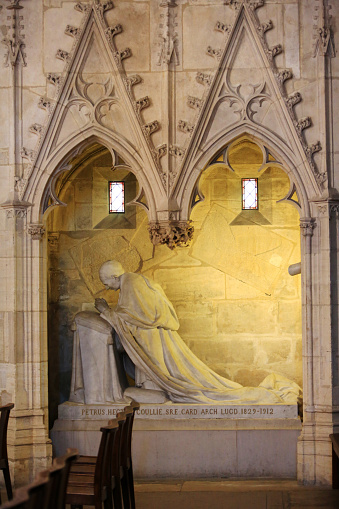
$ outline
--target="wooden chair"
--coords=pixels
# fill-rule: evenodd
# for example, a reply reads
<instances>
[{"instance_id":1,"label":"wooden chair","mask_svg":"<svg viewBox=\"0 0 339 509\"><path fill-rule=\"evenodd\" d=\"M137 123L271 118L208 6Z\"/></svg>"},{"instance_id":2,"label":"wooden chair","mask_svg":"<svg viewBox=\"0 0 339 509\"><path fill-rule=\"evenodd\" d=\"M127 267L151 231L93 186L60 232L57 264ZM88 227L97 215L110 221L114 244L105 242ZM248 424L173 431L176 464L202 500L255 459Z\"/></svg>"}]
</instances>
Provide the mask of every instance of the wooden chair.
<instances>
[{"instance_id":1,"label":"wooden chair","mask_svg":"<svg viewBox=\"0 0 339 509\"><path fill-rule=\"evenodd\" d=\"M8 500L10 500L13 498L12 487L9 468L8 460L7 447L7 434L9 415L11 410L14 406L13 402L8 404L0 407L0 414L1 412L0 421L0 468L3 472ZM1 494L0 496L0 505L1 503Z\"/></svg>"},{"instance_id":2,"label":"wooden chair","mask_svg":"<svg viewBox=\"0 0 339 509\"><path fill-rule=\"evenodd\" d=\"M72 463L79 457L78 450L76 449L68 449L65 455L55 458L53 462L53 466L48 470L49 486L46 503L46 509L64 509L66 504L66 491L70 472Z\"/></svg>"},{"instance_id":3,"label":"wooden chair","mask_svg":"<svg viewBox=\"0 0 339 509\"><path fill-rule=\"evenodd\" d=\"M133 401L130 405L133 411L133 415L129 418L128 437L127 443L126 466L126 474L128 479L128 483L130 503L130 508L135 509L135 504L134 481L133 471L132 456L132 436L135 412L140 409L140 403Z\"/></svg>"},{"instance_id":4,"label":"wooden chair","mask_svg":"<svg viewBox=\"0 0 339 509\"><path fill-rule=\"evenodd\" d=\"M123 428L126 418L123 412L118 414L117 418L109 422L109 424L115 423L118 428L115 434L110 437L107 450L110 457L110 483L111 497L113 501L114 509L123 509L122 495L120 473L121 475L120 445ZM97 457L89 456L80 456L78 460L72 465L71 474L78 474L77 482L81 482L80 476L94 475Z\"/></svg>"},{"instance_id":5,"label":"wooden chair","mask_svg":"<svg viewBox=\"0 0 339 509\"><path fill-rule=\"evenodd\" d=\"M111 445L114 440L114 435L119 431L118 422L112 421L112 423L100 429L102 434L97 457L94 466L92 460L93 457L87 457L89 461L86 465L86 457L80 457L79 461L83 461L82 465L75 463L71 471L68 482L66 493L66 503L71 505L71 509L80 508L84 505L89 505L93 506L97 509L102 509L102 503L106 509L112 509L112 489L111 470L110 466L111 460ZM81 466L82 472L77 471Z\"/></svg>"},{"instance_id":6,"label":"wooden chair","mask_svg":"<svg viewBox=\"0 0 339 509\"><path fill-rule=\"evenodd\" d=\"M65 493L71 462L75 460L78 456L78 451L70 448L64 456L55 459L52 468L39 472L33 482L15 491L14 499L1 506L1 509L5 508L36 509L65 509Z\"/></svg>"},{"instance_id":7,"label":"wooden chair","mask_svg":"<svg viewBox=\"0 0 339 509\"><path fill-rule=\"evenodd\" d=\"M339 433L329 435L332 442L332 488L335 489L339 489Z\"/></svg>"}]
</instances>

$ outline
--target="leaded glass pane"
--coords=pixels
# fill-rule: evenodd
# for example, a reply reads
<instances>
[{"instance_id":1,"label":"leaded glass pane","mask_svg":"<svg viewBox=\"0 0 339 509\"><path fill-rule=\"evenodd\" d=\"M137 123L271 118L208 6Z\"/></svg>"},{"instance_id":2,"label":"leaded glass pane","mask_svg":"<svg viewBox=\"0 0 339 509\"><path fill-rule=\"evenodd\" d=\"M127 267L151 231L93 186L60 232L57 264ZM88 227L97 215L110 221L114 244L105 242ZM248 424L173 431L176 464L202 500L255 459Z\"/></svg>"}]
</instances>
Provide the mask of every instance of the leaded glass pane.
<instances>
[{"instance_id":1,"label":"leaded glass pane","mask_svg":"<svg viewBox=\"0 0 339 509\"><path fill-rule=\"evenodd\" d=\"M124 182L112 181L114 182L109 182L109 213L125 213L124 204Z\"/></svg>"},{"instance_id":2,"label":"leaded glass pane","mask_svg":"<svg viewBox=\"0 0 339 509\"><path fill-rule=\"evenodd\" d=\"M255 179L242 179L242 209L245 210L254 209L258 209L258 179L254 178Z\"/></svg>"}]
</instances>

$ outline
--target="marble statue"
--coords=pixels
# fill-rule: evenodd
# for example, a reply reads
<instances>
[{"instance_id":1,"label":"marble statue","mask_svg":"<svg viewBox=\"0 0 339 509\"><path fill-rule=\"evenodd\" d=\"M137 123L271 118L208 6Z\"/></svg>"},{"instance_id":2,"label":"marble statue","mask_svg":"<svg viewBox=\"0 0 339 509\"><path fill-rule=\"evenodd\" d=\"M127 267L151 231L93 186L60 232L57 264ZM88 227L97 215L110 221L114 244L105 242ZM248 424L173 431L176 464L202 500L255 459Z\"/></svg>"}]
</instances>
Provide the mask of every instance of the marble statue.
<instances>
[{"instance_id":1,"label":"marble statue","mask_svg":"<svg viewBox=\"0 0 339 509\"><path fill-rule=\"evenodd\" d=\"M107 261L100 267L100 278L106 289L121 290L116 308L110 308L105 299L96 299L95 305L100 314L85 312L79 313L75 319L76 325L74 345L72 383L70 400L85 403L98 403L120 401L129 396L141 402L163 402L169 400L178 403L210 403L217 402L230 403L235 402L272 404L276 403L295 404L302 391L298 385L285 377L272 373L257 387L246 387L220 376L195 356L178 334L179 324L175 310L160 286L143 275L132 273L126 273L118 261ZM135 367L135 387L128 387L123 358L126 354Z\"/></svg>"}]
</instances>

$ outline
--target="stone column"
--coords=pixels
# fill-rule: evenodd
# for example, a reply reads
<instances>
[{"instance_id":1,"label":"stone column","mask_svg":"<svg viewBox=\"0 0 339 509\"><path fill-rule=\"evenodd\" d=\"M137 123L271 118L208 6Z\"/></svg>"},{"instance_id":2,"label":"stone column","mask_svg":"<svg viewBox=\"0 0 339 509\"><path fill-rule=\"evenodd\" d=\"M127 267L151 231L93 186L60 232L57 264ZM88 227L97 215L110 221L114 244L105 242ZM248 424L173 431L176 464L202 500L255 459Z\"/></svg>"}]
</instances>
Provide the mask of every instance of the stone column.
<instances>
[{"instance_id":1,"label":"stone column","mask_svg":"<svg viewBox=\"0 0 339 509\"><path fill-rule=\"evenodd\" d=\"M0 250L0 259L2 263L3 287L3 344L0 363L0 380L2 392L2 404L12 400L15 405L9 422L8 445L9 460L15 485L26 483L32 479L37 472L45 468L50 463L52 453L51 442L48 436L47 354L46 329L46 288L44 283L41 240L44 230L42 225L27 225L27 210L30 205L17 203L2 204L4 220Z\"/></svg>"},{"instance_id":2,"label":"stone column","mask_svg":"<svg viewBox=\"0 0 339 509\"><path fill-rule=\"evenodd\" d=\"M302 254L303 326L304 414L303 430L298 443L298 479L307 484L330 484L332 467L331 458L331 445L329 436L338 425L337 411L339 398L338 379L338 240L338 215L339 205L327 201L315 203L314 211L317 216L316 220L309 219L301 220L301 226L303 242Z\"/></svg>"}]
</instances>

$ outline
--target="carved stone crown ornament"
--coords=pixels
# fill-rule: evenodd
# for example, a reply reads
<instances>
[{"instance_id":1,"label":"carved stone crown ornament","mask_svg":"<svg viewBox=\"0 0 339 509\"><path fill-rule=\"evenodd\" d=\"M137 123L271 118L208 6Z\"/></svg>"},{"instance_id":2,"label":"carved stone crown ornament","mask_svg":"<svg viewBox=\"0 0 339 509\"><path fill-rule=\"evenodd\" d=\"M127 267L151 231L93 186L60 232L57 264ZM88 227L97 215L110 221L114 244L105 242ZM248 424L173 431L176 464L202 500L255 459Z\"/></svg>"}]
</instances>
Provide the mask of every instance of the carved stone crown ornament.
<instances>
[{"instance_id":1,"label":"carved stone crown ornament","mask_svg":"<svg viewBox=\"0 0 339 509\"><path fill-rule=\"evenodd\" d=\"M178 246L186 246L193 236L194 228L190 223L192 221L162 221L158 222L150 223L148 227L149 232L151 241L155 245L167 245L171 250Z\"/></svg>"},{"instance_id":2,"label":"carved stone crown ornament","mask_svg":"<svg viewBox=\"0 0 339 509\"><path fill-rule=\"evenodd\" d=\"M33 240L41 240L43 237L45 233L45 229L43 225L41 224L31 224L29 225L28 226L27 233L31 236Z\"/></svg>"}]
</instances>

